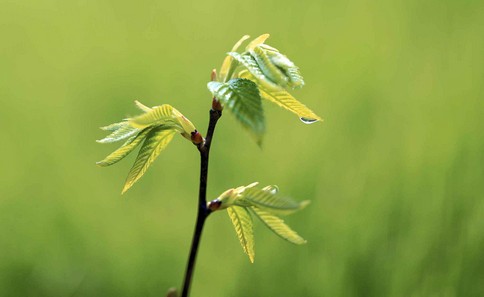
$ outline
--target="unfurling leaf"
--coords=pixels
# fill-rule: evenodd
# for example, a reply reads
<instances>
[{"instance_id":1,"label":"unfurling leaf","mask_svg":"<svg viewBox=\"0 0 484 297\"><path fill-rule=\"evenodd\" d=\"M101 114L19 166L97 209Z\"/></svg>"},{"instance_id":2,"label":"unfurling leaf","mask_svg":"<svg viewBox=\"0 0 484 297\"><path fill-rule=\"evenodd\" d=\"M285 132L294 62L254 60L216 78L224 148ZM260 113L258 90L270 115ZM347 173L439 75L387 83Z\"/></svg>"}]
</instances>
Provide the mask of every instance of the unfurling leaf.
<instances>
[{"instance_id":1,"label":"unfurling leaf","mask_svg":"<svg viewBox=\"0 0 484 297\"><path fill-rule=\"evenodd\" d=\"M242 207L236 206L227 209L230 218L235 228L236 233L238 237L242 247L244 251L248 256L251 263L255 262L254 261L255 255L254 247L253 224L252 217L247 209Z\"/></svg>"},{"instance_id":2,"label":"unfurling leaf","mask_svg":"<svg viewBox=\"0 0 484 297\"><path fill-rule=\"evenodd\" d=\"M147 136L139 152L135 162L129 173L124 186L122 193L125 193L138 179L142 177L148 168L154 161L158 156L163 149L167 146L172 139L176 131L167 128L162 126L159 126L150 131Z\"/></svg>"},{"instance_id":3,"label":"unfurling leaf","mask_svg":"<svg viewBox=\"0 0 484 297\"><path fill-rule=\"evenodd\" d=\"M284 223L284 221L278 217L266 211L260 209L254 206L250 208L257 217L270 229L279 236L284 239L292 243L297 244L305 244L307 241L297 234L297 233Z\"/></svg>"},{"instance_id":4,"label":"unfurling leaf","mask_svg":"<svg viewBox=\"0 0 484 297\"><path fill-rule=\"evenodd\" d=\"M232 79L226 83L214 82L209 82L207 86L214 96L227 108L231 111L242 125L252 133L258 143L261 144L263 135L265 131L265 123L263 111L260 94L256 84L252 80L238 78L240 79Z\"/></svg>"},{"instance_id":5,"label":"unfurling leaf","mask_svg":"<svg viewBox=\"0 0 484 297\"><path fill-rule=\"evenodd\" d=\"M289 79L286 75L281 69L276 66L263 49L259 45L249 52L252 57L256 60L258 65L265 76L275 84L279 86L284 88L287 86Z\"/></svg>"},{"instance_id":6,"label":"unfurling leaf","mask_svg":"<svg viewBox=\"0 0 484 297\"><path fill-rule=\"evenodd\" d=\"M256 79L258 84L270 89L276 89L281 88L270 80L269 80L260 67L254 57L252 57L249 53L241 54L235 52L231 52L227 54L231 56L247 69Z\"/></svg>"}]
</instances>

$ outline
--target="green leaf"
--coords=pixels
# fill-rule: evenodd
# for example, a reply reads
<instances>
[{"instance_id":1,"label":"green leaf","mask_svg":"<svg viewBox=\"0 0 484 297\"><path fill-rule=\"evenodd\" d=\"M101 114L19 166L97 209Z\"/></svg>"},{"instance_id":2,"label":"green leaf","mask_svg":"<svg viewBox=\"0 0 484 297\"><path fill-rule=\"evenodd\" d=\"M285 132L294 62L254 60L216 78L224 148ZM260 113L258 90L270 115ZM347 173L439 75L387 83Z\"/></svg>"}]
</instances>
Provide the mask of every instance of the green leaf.
<instances>
[{"instance_id":1,"label":"green leaf","mask_svg":"<svg viewBox=\"0 0 484 297\"><path fill-rule=\"evenodd\" d=\"M308 205L309 201L305 201L299 202L295 201L288 197L278 195L277 193L270 188L263 190L253 187L244 190L240 195L241 203L249 203L254 206L271 212L272 213L284 215L289 214L302 209Z\"/></svg>"},{"instance_id":2,"label":"green leaf","mask_svg":"<svg viewBox=\"0 0 484 297\"><path fill-rule=\"evenodd\" d=\"M260 94L256 84L252 80L238 78L240 79L232 79L226 83L214 82L209 82L207 86L214 96L227 108L234 114L236 118L244 127L250 131L255 138L258 144L260 145L262 141L262 137L265 131L265 122Z\"/></svg>"},{"instance_id":3,"label":"green leaf","mask_svg":"<svg viewBox=\"0 0 484 297\"><path fill-rule=\"evenodd\" d=\"M99 166L103 167L112 165L120 161L130 153L144 140L146 135L150 132L152 128L146 128L140 133L131 137L119 148L113 152L104 159L96 163Z\"/></svg>"},{"instance_id":4,"label":"green leaf","mask_svg":"<svg viewBox=\"0 0 484 297\"><path fill-rule=\"evenodd\" d=\"M292 88L299 88L304 85L304 81L302 75L301 75L298 67L290 60L286 56L282 54L276 49L264 44L259 46L260 50L264 52L276 68L281 69L284 73L288 80L288 86Z\"/></svg>"},{"instance_id":5,"label":"green leaf","mask_svg":"<svg viewBox=\"0 0 484 297\"><path fill-rule=\"evenodd\" d=\"M266 77L271 80L275 84L281 87L287 86L289 80L285 73L274 64L263 49L259 45L252 50L249 51L252 57L256 60L259 67Z\"/></svg>"},{"instance_id":6,"label":"green leaf","mask_svg":"<svg viewBox=\"0 0 484 297\"><path fill-rule=\"evenodd\" d=\"M305 244L307 241L297 234L297 233L284 223L284 221L278 217L268 212L262 210L256 207L252 206L251 209L256 216L270 229L279 236L284 239L292 243L300 245L301 244Z\"/></svg>"},{"instance_id":7,"label":"green leaf","mask_svg":"<svg viewBox=\"0 0 484 297\"><path fill-rule=\"evenodd\" d=\"M295 113L299 118L314 122L323 120L310 109L293 97L290 93L283 89L270 89L263 86L259 84L259 89L261 97L278 105L279 106L284 108L291 112ZM247 71L243 71L239 73L240 77L252 80L255 80L253 76Z\"/></svg>"},{"instance_id":8,"label":"green leaf","mask_svg":"<svg viewBox=\"0 0 484 297\"><path fill-rule=\"evenodd\" d=\"M127 177L122 193L125 193L136 181L140 179L149 167L154 161L158 156L163 149L167 146L172 139L176 132L163 126L158 126L149 132L139 152L136 160Z\"/></svg>"},{"instance_id":9,"label":"green leaf","mask_svg":"<svg viewBox=\"0 0 484 297\"><path fill-rule=\"evenodd\" d=\"M251 263L253 263L255 255L254 247L253 224L252 218L248 210L245 208L237 206L233 206L226 209L232 222L235 228L236 233L238 237L242 247L244 251L248 256Z\"/></svg>"},{"instance_id":10,"label":"green leaf","mask_svg":"<svg viewBox=\"0 0 484 297\"><path fill-rule=\"evenodd\" d=\"M280 89L279 85L274 84L264 73L258 64L254 57L253 57L248 53L242 55L234 52L230 52L229 55L231 56L246 68L252 75L257 81L260 85L264 85L266 88L273 89Z\"/></svg>"},{"instance_id":11,"label":"green leaf","mask_svg":"<svg viewBox=\"0 0 484 297\"><path fill-rule=\"evenodd\" d=\"M113 131L113 132L104 138L100 140L97 140L98 143L111 143L126 139L136 134L140 131L140 129L133 127L126 121L118 123L103 127L101 127L102 130Z\"/></svg>"}]
</instances>

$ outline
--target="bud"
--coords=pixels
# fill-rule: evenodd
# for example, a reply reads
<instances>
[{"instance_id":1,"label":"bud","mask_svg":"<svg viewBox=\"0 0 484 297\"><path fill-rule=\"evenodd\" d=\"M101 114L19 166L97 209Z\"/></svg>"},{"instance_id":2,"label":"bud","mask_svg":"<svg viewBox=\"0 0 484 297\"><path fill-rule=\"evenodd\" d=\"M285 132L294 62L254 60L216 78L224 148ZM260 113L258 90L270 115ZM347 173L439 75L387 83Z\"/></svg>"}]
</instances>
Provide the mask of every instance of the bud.
<instances>
[{"instance_id":1,"label":"bud","mask_svg":"<svg viewBox=\"0 0 484 297\"><path fill-rule=\"evenodd\" d=\"M211 201L207 203L207 208L211 210L209 211L213 211L211 212L218 210L222 204L222 200L221 202L218 198L216 199Z\"/></svg>"},{"instance_id":2,"label":"bud","mask_svg":"<svg viewBox=\"0 0 484 297\"><path fill-rule=\"evenodd\" d=\"M212 104L212 109L216 111L222 111L223 109L223 107L220 102L216 97L213 97Z\"/></svg>"},{"instance_id":3,"label":"bud","mask_svg":"<svg viewBox=\"0 0 484 297\"><path fill-rule=\"evenodd\" d=\"M216 69L213 69L211 73L211 81L217 81L217 73Z\"/></svg>"},{"instance_id":4,"label":"bud","mask_svg":"<svg viewBox=\"0 0 484 297\"><path fill-rule=\"evenodd\" d=\"M191 132L191 138L192 144L193 142L196 146L197 145L203 142L204 140L201 134L196 130L192 131L194 132Z\"/></svg>"}]
</instances>

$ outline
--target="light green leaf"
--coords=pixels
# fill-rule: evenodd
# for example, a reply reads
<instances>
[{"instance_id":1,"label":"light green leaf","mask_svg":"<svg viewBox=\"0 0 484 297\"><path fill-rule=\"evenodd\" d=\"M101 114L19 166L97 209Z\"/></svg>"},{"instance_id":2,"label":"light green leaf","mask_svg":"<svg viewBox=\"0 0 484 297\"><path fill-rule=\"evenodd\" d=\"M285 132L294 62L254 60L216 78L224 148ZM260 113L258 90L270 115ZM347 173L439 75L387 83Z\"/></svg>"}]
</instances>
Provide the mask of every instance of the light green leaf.
<instances>
[{"instance_id":1,"label":"light green leaf","mask_svg":"<svg viewBox=\"0 0 484 297\"><path fill-rule=\"evenodd\" d=\"M251 209L256 216L269 228L275 233L282 238L292 243L297 244L303 244L307 242L293 230L285 224L283 220L276 216L270 213L253 206Z\"/></svg>"},{"instance_id":2,"label":"light green leaf","mask_svg":"<svg viewBox=\"0 0 484 297\"><path fill-rule=\"evenodd\" d=\"M219 73L221 81L225 82L232 78L231 77L238 64L238 62L234 60L231 56L227 55L225 58ZM249 35L245 35L234 45L231 51L235 53L242 43L250 37Z\"/></svg>"},{"instance_id":3,"label":"light green leaf","mask_svg":"<svg viewBox=\"0 0 484 297\"><path fill-rule=\"evenodd\" d=\"M226 83L214 82L209 82L207 86L214 96L227 108L234 114L236 118L245 128L249 130L256 139L257 142L260 146L265 129L265 122L260 94L256 84L253 81L245 79L232 79Z\"/></svg>"},{"instance_id":4,"label":"light green leaf","mask_svg":"<svg viewBox=\"0 0 484 297\"><path fill-rule=\"evenodd\" d=\"M243 206L245 203L249 203L252 205L275 214L285 215L286 214L290 214L294 212L302 209L308 205L310 201L306 201L298 202L291 199L291 198L279 195L270 189L263 190L254 187L245 189L240 195L240 199Z\"/></svg>"},{"instance_id":5,"label":"light green leaf","mask_svg":"<svg viewBox=\"0 0 484 297\"><path fill-rule=\"evenodd\" d=\"M125 121L121 121L123 122L114 123L107 126L101 127L100 128L101 130L108 131L115 131L122 127L123 126L124 126L128 123Z\"/></svg>"},{"instance_id":6,"label":"light green leaf","mask_svg":"<svg viewBox=\"0 0 484 297\"><path fill-rule=\"evenodd\" d=\"M147 128L138 134L131 137L119 148L106 157L105 159L96 163L99 166L103 167L112 165L120 161L130 153L144 140L146 135L150 132L152 128Z\"/></svg>"},{"instance_id":7,"label":"light green leaf","mask_svg":"<svg viewBox=\"0 0 484 297\"><path fill-rule=\"evenodd\" d=\"M264 50L259 46L258 46L253 49L249 51L252 57L256 60L259 67L266 77L271 80L275 84L281 87L285 87L288 83L288 78L285 73L272 62Z\"/></svg>"},{"instance_id":8,"label":"light green leaf","mask_svg":"<svg viewBox=\"0 0 484 297\"><path fill-rule=\"evenodd\" d=\"M304 85L304 81L302 75L301 75L298 67L290 60L286 56L282 54L276 49L264 44L259 46L259 49L265 53L269 59L277 68L282 70L287 78L289 82L288 81L288 86L292 88L299 88Z\"/></svg>"},{"instance_id":9,"label":"light green leaf","mask_svg":"<svg viewBox=\"0 0 484 297\"><path fill-rule=\"evenodd\" d=\"M146 106L137 100L135 100L135 103L138 108L142 111L146 112L150 112L152 109L152 108Z\"/></svg>"},{"instance_id":10,"label":"light green leaf","mask_svg":"<svg viewBox=\"0 0 484 297\"><path fill-rule=\"evenodd\" d=\"M133 127L126 121L118 123L117 123L104 127L101 128L102 130L113 131L113 132L104 138L100 140L97 140L98 143L110 143L115 142L126 139L136 134L140 131L140 129Z\"/></svg>"},{"instance_id":11,"label":"light green leaf","mask_svg":"<svg viewBox=\"0 0 484 297\"><path fill-rule=\"evenodd\" d=\"M122 193L125 193L136 181L140 179L149 167L154 161L158 156L163 149L167 146L172 139L176 131L167 128L163 126L158 126L149 132L139 152L136 160L127 177Z\"/></svg>"},{"instance_id":12,"label":"light green leaf","mask_svg":"<svg viewBox=\"0 0 484 297\"><path fill-rule=\"evenodd\" d=\"M290 93L283 89L270 89L263 86L259 84L259 90L262 97L263 98L276 104L296 114L300 118L305 119L309 121L318 121L323 120L310 109L293 97ZM246 78L246 79L255 80L253 76L247 71L243 71L239 73L239 77Z\"/></svg>"},{"instance_id":13,"label":"light green leaf","mask_svg":"<svg viewBox=\"0 0 484 297\"><path fill-rule=\"evenodd\" d=\"M235 228L236 233L238 237L242 247L244 251L248 256L251 263L253 263L255 256L254 246L253 223L252 218L248 210L245 208L237 206L233 206L226 209L232 222Z\"/></svg>"},{"instance_id":14,"label":"light green leaf","mask_svg":"<svg viewBox=\"0 0 484 297\"><path fill-rule=\"evenodd\" d=\"M178 123L173 114L173 106L166 104L162 104L164 105L154 107L147 112L138 116L129 119L129 123L134 127L142 129L149 126L158 125L165 125L174 128L179 127Z\"/></svg>"},{"instance_id":15,"label":"light green leaf","mask_svg":"<svg viewBox=\"0 0 484 297\"><path fill-rule=\"evenodd\" d=\"M246 51L250 51L251 50L257 46L258 46L264 43L270 36L271 35L266 33L259 36L249 43L250 44L246 47Z\"/></svg>"},{"instance_id":16,"label":"light green leaf","mask_svg":"<svg viewBox=\"0 0 484 297\"><path fill-rule=\"evenodd\" d=\"M272 82L269 78L265 75L255 59L251 55L247 53L242 55L234 52L230 52L229 55L231 56L246 68L250 73L256 79L259 84L264 86L269 89L280 89L280 87Z\"/></svg>"}]
</instances>

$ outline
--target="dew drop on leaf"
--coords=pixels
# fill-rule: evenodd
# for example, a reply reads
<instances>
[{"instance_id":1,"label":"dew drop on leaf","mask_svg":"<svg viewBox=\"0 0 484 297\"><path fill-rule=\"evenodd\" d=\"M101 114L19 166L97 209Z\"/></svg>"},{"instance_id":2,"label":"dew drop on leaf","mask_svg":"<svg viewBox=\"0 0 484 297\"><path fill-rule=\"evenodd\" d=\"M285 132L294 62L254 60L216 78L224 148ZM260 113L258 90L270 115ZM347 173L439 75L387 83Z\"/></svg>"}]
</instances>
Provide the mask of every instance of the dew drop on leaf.
<instances>
[{"instance_id":1,"label":"dew drop on leaf","mask_svg":"<svg viewBox=\"0 0 484 297\"><path fill-rule=\"evenodd\" d=\"M301 117L300 120L305 124L312 124L318 121L317 119L307 118Z\"/></svg>"}]
</instances>

